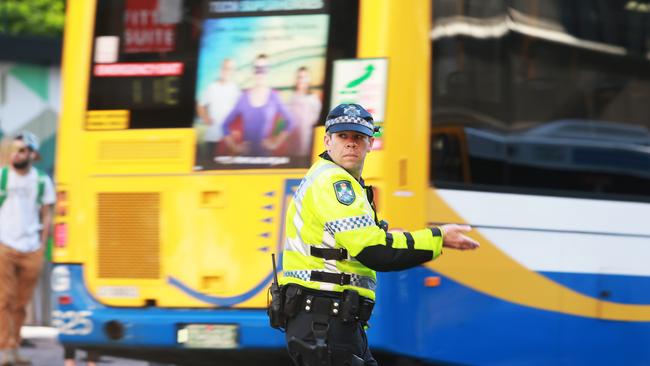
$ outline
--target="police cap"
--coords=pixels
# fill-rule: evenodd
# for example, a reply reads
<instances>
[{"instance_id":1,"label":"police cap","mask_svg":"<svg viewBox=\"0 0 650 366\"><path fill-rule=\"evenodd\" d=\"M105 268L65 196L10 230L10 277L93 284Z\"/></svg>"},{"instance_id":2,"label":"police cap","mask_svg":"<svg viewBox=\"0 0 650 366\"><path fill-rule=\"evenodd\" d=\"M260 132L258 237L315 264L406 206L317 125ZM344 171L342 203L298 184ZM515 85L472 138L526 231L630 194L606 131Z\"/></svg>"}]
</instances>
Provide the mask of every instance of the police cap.
<instances>
[{"instance_id":1,"label":"police cap","mask_svg":"<svg viewBox=\"0 0 650 366\"><path fill-rule=\"evenodd\" d=\"M331 133L346 131L355 131L371 137L373 136L374 130L373 118L369 112L361 106L357 104L340 104L330 111L326 119L325 128L326 126L326 132Z\"/></svg>"}]
</instances>

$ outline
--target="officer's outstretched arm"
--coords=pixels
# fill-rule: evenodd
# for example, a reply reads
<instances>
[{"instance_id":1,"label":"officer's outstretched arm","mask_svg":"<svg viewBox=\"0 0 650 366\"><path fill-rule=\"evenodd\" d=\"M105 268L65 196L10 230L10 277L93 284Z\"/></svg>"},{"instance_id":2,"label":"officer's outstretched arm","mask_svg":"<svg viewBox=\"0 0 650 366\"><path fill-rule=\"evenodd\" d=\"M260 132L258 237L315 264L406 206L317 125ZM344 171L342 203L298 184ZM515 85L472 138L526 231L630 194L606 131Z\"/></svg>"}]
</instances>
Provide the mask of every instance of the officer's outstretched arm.
<instances>
[{"instance_id":1,"label":"officer's outstretched arm","mask_svg":"<svg viewBox=\"0 0 650 366\"><path fill-rule=\"evenodd\" d=\"M436 251L419 249L405 250L382 245L373 245L365 248L355 257L364 265L376 271L392 271L406 269L416 266L433 259L433 255ZM442 246L447 248L463 250L475 249L479 247L479 243L473 239L466 236L465 233L471 230L471 226L465 225L448 224L437 228L428 229L432 232L434 238L442 237ZM397 233L386 233L387 238L394 237ZM408 246L408 233L405 234ZM424 240L428 237L425 235Z\"/></svg>"},{"instance_id":2,"label":"officer's outstretched arm","mask_svg":"<svg viewBox=\"0 0 650 366\"><path fill-rule=\"evenodd\" d=\"M376 271L394 271L406 269L422 264L433 259L441 254L442 240L442 233L438 228L420 230L415 232L403 232L397 233L384 232L386 238L385 243L368 246L364 248L356 255L356 259L366 266Z\"/></svg>"},{"instance_id":3,"label":"officer's outstretched arm","mask_svg":"<svg viewBox=\"0 0 650 366\"><path fill-rule=\"evenodd\" d=\"M410 268L431 260L441 254L443 243L443 234L438 228L426 229L410 232L400 232L390 233L383 230L375 223L372 212L363 196L363 192L356 190L353 195L347 189L353 186L349 175L342 173L336 173L326 179L319 180L315 193L318 203L314 202L314 207L318 207L315 214L323 222L326 236L332 235L337 247L346 248L349 254L367 267L377 271L392 271Z\"/></svg>"}]
</instances>

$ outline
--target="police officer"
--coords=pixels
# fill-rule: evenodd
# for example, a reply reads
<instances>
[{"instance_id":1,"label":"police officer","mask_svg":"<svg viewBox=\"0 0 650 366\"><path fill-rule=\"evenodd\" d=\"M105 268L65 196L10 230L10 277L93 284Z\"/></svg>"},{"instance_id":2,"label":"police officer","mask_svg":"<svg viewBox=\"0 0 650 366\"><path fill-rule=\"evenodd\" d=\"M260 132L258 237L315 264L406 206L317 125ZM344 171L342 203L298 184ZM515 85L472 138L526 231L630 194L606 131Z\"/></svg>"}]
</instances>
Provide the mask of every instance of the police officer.
<instances>
[{"instance_id":1,"label":"police officer","mask_svg":"<svg viewBox=\"0 0 650 366\"><path fill-rule=\"evenodd\" d=\"M477 248L479 243L462 234L470 230L469 226L447 225L410 232L388 232L384 222L377 220L370 187L365 186L361 175L367 153L371 151L374 130L373 117L359 104L341 104L333 109L326 118L325 151L306 174L294 196L287 213L286 223L286 240L283 255L283 276L281 280L286 321L286 338L290 355L297 366L378 365L368 348L364 326L370 317L375 297L376 271L392 271L410 268L439 257L443 247L465 250Z\"/></svg>"}]
</instances>

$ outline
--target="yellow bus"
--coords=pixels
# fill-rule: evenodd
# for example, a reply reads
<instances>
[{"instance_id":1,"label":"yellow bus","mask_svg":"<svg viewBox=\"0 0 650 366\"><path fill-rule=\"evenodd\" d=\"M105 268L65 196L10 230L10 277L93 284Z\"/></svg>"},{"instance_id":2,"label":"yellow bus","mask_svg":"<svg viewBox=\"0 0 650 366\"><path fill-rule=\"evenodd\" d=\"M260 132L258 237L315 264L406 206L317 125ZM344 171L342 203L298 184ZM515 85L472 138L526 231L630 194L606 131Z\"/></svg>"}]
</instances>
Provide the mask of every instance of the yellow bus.
<instances>
[{"instance_id":1,"label":"yellow bus","mask_svg":"<svg viewBox=\"0 0 650 366\"><path fill-rule=\"evenodd\" d=\"M371 347L383 362L442 362L462 364L645 364L650 358L646 346L650 340L650 272L644 259L650 254L649 198L650 138L645 102L650 93L646 34L635 28L644 15L636 2L587 8L560 0L531 2L428 0L92 0L68 2L64 42L62 110L58 133L56 169L57 198L52 283L54 302L53 319L63 345L135 358L187 364L287 364L282 333L269 327L265 309L272 272L269 254L282 251L285 208L306 170L322 148L323 116L337 102L357 102L369 109L382 128L364 169L364 181L373 186L379 214L396 230L453 222L473 224L483 248L470 254L445 253L439 260L410 271L380 274L377 305L368 334Z\"/></svg>"}]
</instances>

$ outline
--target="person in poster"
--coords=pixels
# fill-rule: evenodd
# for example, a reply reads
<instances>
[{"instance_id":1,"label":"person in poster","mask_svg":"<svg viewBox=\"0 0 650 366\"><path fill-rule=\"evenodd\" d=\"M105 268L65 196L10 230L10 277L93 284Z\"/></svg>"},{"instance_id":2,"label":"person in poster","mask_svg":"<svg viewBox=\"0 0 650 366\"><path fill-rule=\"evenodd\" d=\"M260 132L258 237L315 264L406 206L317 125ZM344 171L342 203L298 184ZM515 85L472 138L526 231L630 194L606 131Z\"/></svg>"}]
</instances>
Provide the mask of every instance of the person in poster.
<instances>
[{"instance_id":1,"label":"person in poster","mask_svg":"<svg viewBox=\"0 0 650 366\"><path fill-rule=\"evenodd\" d=\"M234 82L235 62L229 58L225 58L222 62L218 79L209 84L201 95L197 104L197 115L207 127L203 137L204 145L201 149L200 159L205 161L213 159L218 145L223 137L223 123L228 115L235 105L241 94L239 86Z\"/></svg>"},{"instance_id":2,"label":"person in poster","mask_svg":"<svg viewBox=\"0 0 650 366\"><path fill-rule=\"evenodd\" d=\"M309 69L305 66L300 66L296 73L296 79L294 87L294 92L289 103L289 108L295 120L299 139L298 147L295 153L300 156L308 156L310 152L312 131L321 111L322 104L318 96L312 92L310 84L311 78Z\"/></svg>"},{"instance_id":3,"label":"person in poster","mask_svg":"<svg viewBox=\"0 0 650 366\"><path fill-rule=\"evenodd\" d=\"M276 91L268 86L267 79L270 67L267 56L259 53L253 63L254 81L253 87L245 91L240 97L234 108L226 118L223 125L224 141L229 150L236 155L257 156L270 156L280 146L284 143L295 124L293 118L285 107ZM231 128L239 117L242 128L236 129Z\"/></svg>"}]
</instances>

